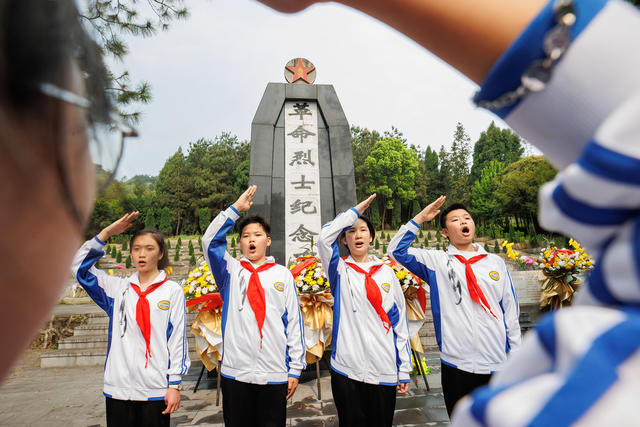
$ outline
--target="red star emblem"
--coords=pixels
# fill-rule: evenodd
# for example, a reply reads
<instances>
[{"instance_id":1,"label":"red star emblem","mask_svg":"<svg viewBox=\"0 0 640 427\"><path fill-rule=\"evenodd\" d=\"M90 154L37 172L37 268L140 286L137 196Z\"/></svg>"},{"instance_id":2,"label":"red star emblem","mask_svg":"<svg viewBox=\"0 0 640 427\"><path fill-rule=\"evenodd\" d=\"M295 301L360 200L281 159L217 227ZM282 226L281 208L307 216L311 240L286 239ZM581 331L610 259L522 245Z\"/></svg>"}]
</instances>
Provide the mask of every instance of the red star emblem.
<instances>
[{"instance_id":1,"label":"red star emblem","mask_svg":"<svg viewBox=\"0 0 640 427\"><path fill-rule=\"evenodd\" d=\"M286 66L286 68L294 74L291 81L293 83L299 79L302 79L308 83L310 83L308 75L309 72L313 71L316 68L312 66L310 67L305 67L302 62L301 58L298 58L297 64L294 66Z\"/></svg>"}]
</instances>

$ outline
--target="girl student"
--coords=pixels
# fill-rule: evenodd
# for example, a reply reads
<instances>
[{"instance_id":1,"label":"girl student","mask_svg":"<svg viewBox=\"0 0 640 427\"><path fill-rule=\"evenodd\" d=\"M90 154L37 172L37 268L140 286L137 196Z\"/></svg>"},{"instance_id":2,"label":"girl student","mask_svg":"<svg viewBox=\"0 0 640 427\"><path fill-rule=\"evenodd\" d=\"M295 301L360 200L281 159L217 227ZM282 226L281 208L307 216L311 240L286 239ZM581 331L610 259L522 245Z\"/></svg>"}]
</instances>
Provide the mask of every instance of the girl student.
<instances>
[{"instance_id":1,"label":"girl student","mask_svg":"<svg viewBox=\"0 0 640 427\"><path fill-rule=\"evenodd\" d=\"M331 387L341 426L392 426L395 407L396 392L405 393L409 386L411 366L407 319L403 292L392 268L386 265L377 257L369 255L369 247L375 236L375 231L370 221L361 215L375 198L375 193L353 208L337 216L334 220L323 227L318 240L318 251L324 267L327 272L334 301L331 366ZM346 246L350 255L342 259L339 254L338 239Z\"/></svg>"},{"instance_id":2,"label":"girl student","mask_svg":"<svg viewBox=\"0 0 640 427\"><path fill-rule=\"evenodd\" d=\"M111 276L93 266L104 254L104 247L110 237L124 232L138 216L138 211L127 214L104 229L94 238L84 243L75 256L72 267L73 275L89 295L109 316L109 339L106 358L103 393L106 398L106 417L108 426L170 426L170 413L177 410L180 404L180 382L190 367L185 326L185 302L183 290L179 284L169 280L164 268L169 264L165 242L162 234L154 230L142 230L135 233L130 241L131 258L137 272L126 278Z\"/></svg>"}]
</instances>

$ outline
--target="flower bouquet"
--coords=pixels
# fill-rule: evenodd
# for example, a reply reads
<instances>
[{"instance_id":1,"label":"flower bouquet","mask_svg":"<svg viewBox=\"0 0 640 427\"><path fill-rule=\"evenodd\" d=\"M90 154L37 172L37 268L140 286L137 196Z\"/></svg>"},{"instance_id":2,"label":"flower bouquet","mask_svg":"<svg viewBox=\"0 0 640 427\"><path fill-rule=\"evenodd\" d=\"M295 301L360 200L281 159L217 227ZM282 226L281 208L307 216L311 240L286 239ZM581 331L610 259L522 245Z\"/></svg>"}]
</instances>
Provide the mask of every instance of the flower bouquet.
<instances>
[{"instance_id":1,"label":"flower bouquet","mask_svg":"<svg viewBox=\"0 0 640 427\"><path fill-rule=\"evenodd\" d=\"M419 331L425 321L426 299L426 291L423 285L423 281L412 273L386 255L382 257L382 261L393 269L404 293L408 320L410 341L412 349L420 353L425 353L420 340Z\"/></svg>"},{"instance_id":2,"label":"flower bouquet","mask_svg":"<svg viewBox=\"0 0 640 427\"><path fill-rule=\"evenodd\" d=\"M581 283L578 277L581 273L592 268L593 263L587 252L572 238L569 242L571 249L548 246L542 249L537 257L524 256L513 250L513 242L502 242L507 251L508 256L526 268L540 268L544 276L540 301L541 309L549 308L554 310L571 304L575 292Z\"/></svg>"},{"instance_id":3,"label":"flower bouquet","mask_svg":"<svg viewBox=\"0 0 640 427\"><path fill-rule=\"evenodd\" d=\"M304 323L305 345L307 350L306 355L307 363L314 363L322 358L325 348L331 342L332 322L332 314L333 298L330 292L329 282L318 258L312 256L298 257L295 262L290 265L290 269L296 284Z\"/></svg>"},{"instance_id":4,"label":"flower bouquet","mask_svg":"<svg viewBox=\"0 0 640 427\"><path fill-rule=\"evenodd\" d=\"M192 325L191 330L195 337L196 351L207 370L210 371L215 368L222 355L222 333L221 328L222 306L222 300L218 292L216 283L206 263L202 260L197 267L188 274L187 278L182 281L187 307L190 312L198 310L198 314Z\"/></svg>"}]
</instances>

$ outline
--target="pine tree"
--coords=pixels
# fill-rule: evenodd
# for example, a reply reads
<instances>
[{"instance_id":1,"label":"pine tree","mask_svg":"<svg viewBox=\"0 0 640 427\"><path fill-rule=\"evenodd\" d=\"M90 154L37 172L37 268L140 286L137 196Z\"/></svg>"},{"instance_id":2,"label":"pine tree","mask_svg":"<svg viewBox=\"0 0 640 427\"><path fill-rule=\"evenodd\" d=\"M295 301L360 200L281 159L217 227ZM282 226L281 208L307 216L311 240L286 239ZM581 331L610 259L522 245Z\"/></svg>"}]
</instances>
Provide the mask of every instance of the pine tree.
<instances>
[{"instance_id":1,"label":"pine tree","mask_svg":"<svg viewBox=\"0 0 640 427\"><path fill-rule=\"evenodd\" d=\"M236 241L235 237L232 237L231 241L231 245L232 247L236 247Z\"/></svg>"},{"instance_id":2,"label":"pine tree","mask_svg":"<svg viewBox=\"0 0 640 427\"><path fill-rule=\"evenodd\" d=\"M119 249L117 252L116 259L117 264L122 262L122 253Z\"/></svg>"},{"instance_id":3,"label":"pine tree","mask_svg":"<svg viewBox=\"0 0 640 427\"><path fill-rule=\"evenodd\" d=\"M196 264L196 259L194 254L191 254L190 261L190 266L195 266Z\"/></svg>"},{"instance_id":4,"label":"pine tree","mask_svg":"<svg viewBox=\"0 0 640 427\"><path fill-rule=\"evenodd\" d=\"M125 264L126 268L131 268L132 262L131 255L128 255L125 261Z\"/></svg>"},{"instance_id":5,"label":"pine tree","mask_svg":"<svg viewBox=\"0 0 640 427\"><path fill-rule=\"evenodd\" d=\"M386 254L387 252L387 245L385 244L383 244L383 251L382 249L383 254Z\"/></svg>"},{"instance_id":6,"label":"pine tree","mask_svg":"<svg viewBox=\"0 0 640 427\"><path fill-rule=\"evenodd\" d=\"M200 235L198 238L198 244L201 249L202 247L202 241Z\"/></svg>"},{"instance_id":7,"label":"pine tree","mask_svg":"<svg viewBox=\"0 0 640 427\"><path fill-rule=\"evenodd\" d=\"M427 239L429 242L432 238L432 236L430 230L427 234Z\"/></svg>"},{"instance_id":8,"label":"pine tree","mask_svg":"<svg viewBox=\"0 0 640 427\"><path fill-rule=\"evenodd\" d=\"M176 246L175 250L174 261L179 261L180 257L180 247L178 246Z\"/></svg>"},{"instance_id":9,"label":"pine tree","mask_svg":"<svg viewBox=\"0 0 640 427\"><path fill-rule=\"evenodd\" d=\"M194 247L191 240L189 240L188 248L189 252L189 255L194 255Z\"/></svg>"},{"instance_id":10,"label":"pine tree","mask_svg":"<svg viewBox=\"0 0 640 427\"><path fill-rule=\"evenodd\" d=\"M494 249L494 253L499 253L500 251L500 247L497 239L495 240Z\"/></svg>"},{"instance_id":11,"label":"pine tree","mask_svg":"<svg viewBox=\"0 0 640 427\"><path fill-rule=\"evenodd\" d=\"M169 242L171 242L168 238L167 241L167 249L171 249L171 243Z\"/></svg>"},{"instance_id":12,"label":"pine tree","mask_svg":"<svg viewBox=\"0 0 640 427\"><path fill-rule=\"evenodd\" d=\"M122 246L122 251L124 251L128 250L128 245L127 240L124 240Z\"/></svg>"},{"instance_id":13,"label":"pine tree","mask_svg":"<svg viewBox=\"0 0 640 427\"><path fill-rule=\"evenodd\" d=\"M376 237L374 244L374 248L377 250L379 249L380 245L378 240Z\"/></svg>"},{"instance_id":14,"label":"pine tree","mask_svg":"<svg viewBox=\"0 0 640 427\"><path fill-rule=\"evenodd\" d=\"M441 249L440 244L438 241L436 244L436 250L440 250Z\"/></svg>"},{"instance_id":15,"label":"pine tree","mask_svg":"<svg viewBox=\"0 0 640 427\"><path fill-rule=\"evenodd\" d=\"M177 240L177 247L181 247L182 245L182 241L180 235Z\"/></svg>"},{"instance_id":16,"label":"pine tree","mask_svg":"<svg viewBox=\"0 0 640 427\"><path fill-rule=\"evenodd\" d=\"M237 257L237 253L235 245L232 249L232 257L235 258Z\"/></svg>"},{"instance_id":17,"label":"pine tree","mask_svg":"<svg viewBox=\"0 0 640 427\"><path fill-rule=\"evenodd\" d=\"M436 240L437 242L441 242L441 235L440 230L437 230L436 233Z\"/></svg>"},{"instance_id":18,"label":"pine tree","mask_svg":"<svg viewBox=\"0 0 640 427\"><path fill-rule=\"evenodd\" d=\"M485 241L484 246L485 251L488 253L490 252L488 244L489 243Z\"/></svg>"},{"instance_id":19,"label":"pine tree","mask_svg":"<svg viewBox=\"0 0 640 427\"><path fill-rule=\"evenodd\" d=\"M423 239L423 232L422 228L420 228L419 233L419 238L422 239Z\"/></svg>"}]
</instances>

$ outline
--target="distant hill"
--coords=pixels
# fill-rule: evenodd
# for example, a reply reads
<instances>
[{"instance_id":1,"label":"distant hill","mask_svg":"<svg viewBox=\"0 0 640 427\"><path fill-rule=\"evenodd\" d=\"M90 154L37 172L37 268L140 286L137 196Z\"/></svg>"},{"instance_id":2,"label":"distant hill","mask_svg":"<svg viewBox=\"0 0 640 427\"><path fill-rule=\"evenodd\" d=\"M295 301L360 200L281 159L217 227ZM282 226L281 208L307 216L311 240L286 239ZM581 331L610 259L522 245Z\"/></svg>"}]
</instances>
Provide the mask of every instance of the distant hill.
<instances>
[{"instance_id":1,"label":"distant hill","mask_svg":"<svg viewBox=\"0 0 640 427\"><path fill-rule=\"evenodd\" d=\"M129 179L123 181L127 190L133 189L138 184L149 190L153 190L155 183L157 179L157 176L141 175L137 175Z\"/></svg>"}]
</instances>

